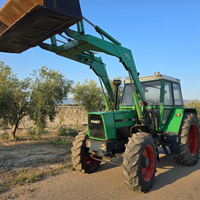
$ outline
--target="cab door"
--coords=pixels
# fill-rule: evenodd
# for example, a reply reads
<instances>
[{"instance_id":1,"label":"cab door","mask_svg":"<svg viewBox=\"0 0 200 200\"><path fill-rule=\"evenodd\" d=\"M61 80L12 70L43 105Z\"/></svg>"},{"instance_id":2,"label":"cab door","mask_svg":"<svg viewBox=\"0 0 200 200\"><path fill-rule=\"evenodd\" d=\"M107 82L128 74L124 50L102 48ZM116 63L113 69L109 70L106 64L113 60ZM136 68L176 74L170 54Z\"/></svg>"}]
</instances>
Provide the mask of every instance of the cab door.
<instances>
[{"instance_id":1,"label":"cab door","mask_svg":"<svg viewBox=\"0 0 200 200\"><path fill-rule=\"evenodd\" d=\"M179 83L176 83L168 81L165 80L164 95L164 111L163 113L161 125L163 126L164 124L165 129L169 130L167 131L172 131L174 132L171 127L172 127L172 125L170 121L170 118L172 118L176 111L178 108L178 110L183 108L183 102L181 88Z\"/></svg>"}]
</instances>

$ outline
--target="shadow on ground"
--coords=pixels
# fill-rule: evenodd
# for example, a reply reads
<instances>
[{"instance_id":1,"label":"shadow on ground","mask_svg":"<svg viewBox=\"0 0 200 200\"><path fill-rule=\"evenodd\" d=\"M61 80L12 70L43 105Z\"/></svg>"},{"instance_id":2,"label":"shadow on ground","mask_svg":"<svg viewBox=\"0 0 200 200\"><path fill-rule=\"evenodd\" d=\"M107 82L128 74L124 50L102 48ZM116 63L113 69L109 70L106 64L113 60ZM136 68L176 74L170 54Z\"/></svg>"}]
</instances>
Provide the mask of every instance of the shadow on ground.
<instances>
[{"instance_id":1,"label":"shadow on ground","mask_svg":"<svg viewBox=\"0 0 200 200\"><path fill-rule=\"evenodd\" d=\"M184 166L179 164L171 157L163 154L161 158L160 157L160 161L157 165L157 171L153 187L150 191L158 190L159 189L167 185L169 185L184 177L185 177L196 171L200 169L200 163L198 163L194 166Z\"/></svg>"},{"instance_id":2,"label":"shadow on ground","mask_svg":"<svg viewBox=\"0 0 200 200\"><path fill-rule=\"evenodd\" d=\"M160 150L160 161L157 165L157 172L155 176L155 180L153 184L153 187L148 191L150 192L161 189L163 187L167 185L169 185L184 177L185 177L196 171L200 169L200 162L198 163L194 166L185 166L178 164L172 157L164 155L162 150L161 152ZM110 169L115 168L117 169L117 173L122 172L123 169L118 165L114 165L109 163L105 163L101 164L99 169L95 172L93 173L102 173L102 172ZM122 176L122 174L120 173L121 174L117 174L117 176ZM109 179L112 177L106 177ZM118 170L117 168L121 168L121 169Z\"/></svg>"},{"instance_id":3,"label":"shadow on ground","mask_svg":"<svg viewBox=\"0 0 200 200\"><path fill-rule=\"evenodd\" d=\"M100 166L98 170L95 172L94 173L102 172L103 171L117 167L119 167L119 165L112 164L104 162L100 165Z\"/></svg>"}]
</instances>

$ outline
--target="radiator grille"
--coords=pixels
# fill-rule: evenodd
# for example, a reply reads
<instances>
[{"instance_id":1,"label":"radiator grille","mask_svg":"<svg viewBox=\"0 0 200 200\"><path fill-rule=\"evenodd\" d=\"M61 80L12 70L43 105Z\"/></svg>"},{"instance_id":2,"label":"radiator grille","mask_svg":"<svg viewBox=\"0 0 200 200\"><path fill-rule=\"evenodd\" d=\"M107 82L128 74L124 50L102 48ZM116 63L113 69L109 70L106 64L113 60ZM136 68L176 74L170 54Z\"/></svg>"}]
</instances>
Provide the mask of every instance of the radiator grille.
<instances>
[{"instance_id":1,"label":"radiator grille","mask_svg":"<svg viewBox=\"0 0 200 200\"><path fill-rule=\"evenodd\" d=\"M102 117L103 116L99 115L92 114L88 116L89 121L89 125L90 135L92 137L98 138L105 139L105 134L102 118Z\"/></svg>"}]
</instances>

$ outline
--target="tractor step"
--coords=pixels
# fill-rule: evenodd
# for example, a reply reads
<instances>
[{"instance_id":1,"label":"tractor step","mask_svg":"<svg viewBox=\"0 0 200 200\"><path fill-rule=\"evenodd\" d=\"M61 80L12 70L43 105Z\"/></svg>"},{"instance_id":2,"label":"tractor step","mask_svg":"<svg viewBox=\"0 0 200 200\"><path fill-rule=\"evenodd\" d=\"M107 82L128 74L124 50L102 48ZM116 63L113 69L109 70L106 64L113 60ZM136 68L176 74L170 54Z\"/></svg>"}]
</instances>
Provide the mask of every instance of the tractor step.
<instances>
[{"instance_id":1,"label":"tractor step","mask_svg":"<svg viewBox=\"0 0 200 200\"><path fill-rule=\"evenodd\" d=\"M0 52L20 53L32 47L36 46L43 41L53 36L62 32L66 29L83 19L82 16L80 7L79 0L28 0L8 0L0 10Z\"/></svg>"}]
</instances>

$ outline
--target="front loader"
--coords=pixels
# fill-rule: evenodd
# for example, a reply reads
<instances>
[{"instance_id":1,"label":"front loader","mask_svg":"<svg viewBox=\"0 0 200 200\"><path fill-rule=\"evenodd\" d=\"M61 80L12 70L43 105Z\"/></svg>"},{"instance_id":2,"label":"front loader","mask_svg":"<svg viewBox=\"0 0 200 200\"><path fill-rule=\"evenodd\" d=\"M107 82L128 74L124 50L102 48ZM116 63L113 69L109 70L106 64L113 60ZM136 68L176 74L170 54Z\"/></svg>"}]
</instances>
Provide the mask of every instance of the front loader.
<instances>
[{"instance_id":1,"label":"front loader","mask_svg":"<svg viewBox=\"0 0 200 200\"><path fill-rule=\"evenodd\" d=\"M86 173L91 173L97 170L102 161L123 166L123 175L126 185L131 189L135 191L146 191L152 186L156 170L156 164L159 159L159 154L158 147L161 146L166 154L171 156L178 162L183 165L196 165L199 155L199 123L197 117L196 109L192 108L184 108L180 84L180 80L175 78L160 74L158 72L151 76L140 78L136 69L131 51L121 45L122 44L98 26L96 26L83 16L80 7L78 0L67 0L63 1L59 0L8 0L6 4L0 9L0 51L11 53L20 53L30 48L38 45L43 49L89 66L99 78L102 89L106 111L101 111L91 112L87 114L88 126L88 130L78 134L73 143L71 158L75 169ZM124 88L121 100L117 103L117 97L118 87L122 82L119 80L114 80L115 88L115 94L113 94L110 84L105 65L100 57L95 56L95 52L101 52L112 56L117 57L127 71L128 76L124 81ZM84 22L89 23L100 34L100 38L85 33ZM64 44L58 45L57 35L63 38ZM114 103L114 110L109 109L108 100ZM109 95L107 100L102 84L103 83ZM70 29L75 23L77 27L77 31ZM43 42L50 37L51 44Z\"/></svg>"}]
</instances>

